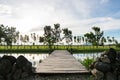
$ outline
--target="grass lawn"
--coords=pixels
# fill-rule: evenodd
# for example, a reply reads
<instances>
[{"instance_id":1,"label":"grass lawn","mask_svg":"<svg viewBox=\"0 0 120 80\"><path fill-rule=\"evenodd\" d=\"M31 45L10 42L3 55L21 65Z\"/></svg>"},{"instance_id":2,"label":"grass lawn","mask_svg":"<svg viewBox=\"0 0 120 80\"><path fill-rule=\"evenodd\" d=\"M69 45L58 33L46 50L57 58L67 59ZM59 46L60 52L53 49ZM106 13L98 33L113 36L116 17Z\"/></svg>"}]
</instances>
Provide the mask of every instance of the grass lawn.
<instances>
[{"instance_id":1,"label":"grass lawn","mask_svg":"<svg viewBox=\"0 0 120 80\"><path fill-rule=\"evenodd\" d=\"M118 51L120 51L120 48L118 48L115 46L84 46L72 45L73 46L62 45L56 46L58 45L54 46L53 45L51 51L54 50L58 49L59 50L67 50L65 49L70 50L71 50L71 48L73 53L84 52L100 52L110 49L108 48L113 48ZM37 52L41 53L46 52L48 53L49 51L49 47L45 45L33 45L35 46L31 45L27 45L23 46L13 45L15 46L0 46L0 52L19 52L23 53L26 52L24 53L29 52L33 52L31 53L36 52Z\"/></svg>"}]
</instances>

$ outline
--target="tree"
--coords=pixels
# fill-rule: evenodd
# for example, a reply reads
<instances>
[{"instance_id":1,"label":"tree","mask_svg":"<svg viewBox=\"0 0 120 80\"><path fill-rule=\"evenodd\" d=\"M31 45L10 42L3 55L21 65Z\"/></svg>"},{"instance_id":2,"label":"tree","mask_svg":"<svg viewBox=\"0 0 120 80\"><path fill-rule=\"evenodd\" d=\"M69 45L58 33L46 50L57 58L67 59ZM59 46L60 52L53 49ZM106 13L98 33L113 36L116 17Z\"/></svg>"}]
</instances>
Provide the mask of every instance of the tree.
<instances>
[{"instance_id":1,"label":"tree","mask_svg":"<svg viewBox=\"0 0 120 80\"><path fill-rule=\"evenodd\" d=\"M44 42L44 37L40 36L39 39L40 44L42 42Z\"/></svg>"},{"instance_id":2,"label":"tree","mask_svg":"<svg viewBox=\"0 0 120 80\"><path fill-rule=\"evenodd\" d=\"M101 31L99 27L92 27L92 30L95 32L92 32L84 34L84 36L89 40L87 41L93 44L91 45L96 45L96 46L100 45L100 41L103 35L103 31Z\"/></svg>"},{"instance_id":3,"label":"tree","mask_svg":"<svg viewBox=\"0 0 120 80\"><path fill-rule=\"evenodd\" d=\"M76 36L74 36L74 42L76 42Z\"/></svg>"},{"instance_id":4,"label":"tree","mask_svg":"<svg viewBox=\"0 0 120 80\"><path fill-rule=\"evenodd\" d=\"M101 40L101 44L104 48L104 43L106 43L107 42L105 37L102 37Z\"/></svg>"},{"instance_id":5,"label":"tree","mask_svg":"<svg viewBox=\"0 0 120 80\"><path fill-rule=\"evenodd\" d=\"M65 38L67 44L69 45L70 42L72 42L72 31L70 30L67 29L69 28L64 28L63 30L62 28L64 36L63 39Z\"/></svg>"},{"instance_id":6,"label":"tree","mask_svg":"<svg viewBox=\"0 0 120 80\"><path fill-rule=\"evenodd\" d=\"M0 25L0 38L4 38L6 43L8 44L6 45L12 45L12 42L16 42L16 38L19 33L18 30L17 32L15 27L10 27L2 25ZM0 40L0 42L1 42L1 41Z\"/></svg>"},{"instance_id":7,"label":"tree","mask_svg":"<svg viewBox=\"0 0 120 80\"><path fill-rule=\"evenodd\" d=\"M50 50L53 48L51 47L55 41L55 38L53 32L53 28L52 30L51 26L45 26L44 29L44 43L48 45Z\"/></svg>"},{"instance_id":8,"label":"tree","mask_svg":"<svg viewBox=\"0 0 120 80\"><path fill-rule=\"evenodd\" d=\"M54 24L53 34L54 34L55 43L57 43L58 46L58 42L61 41L60 34L61 33L60 24L57 23L57 24ZM57 47L59 47L57 46Z\"/></svg>"},{"instance_id":9,"label":"tree","mask_svg":"<svg viewBox=\"0 0 120 80\"><path fill-rule=\"evenodd\" d=\"M109 46L110 48L110 43L112 43L112 39L109 38L111 37L107 36L107 38Z\"/></svg>"},{"instance_id":10,"label":"tree","mask_svg":"<svg viewBox=\"0 0 120 80\"><path fill-rule=\"evenodd\" d=\"M34 46L37 39L36 34L37 33L31 33L31 37L33 40L33 44Z\"/></svg>"},{"instance_id":11,"label":"tree","mask_svg":"<svg viewBox=\"0 0 120 80\"><path fill-rule=\"evenodd\" d=\"M1 44L1 39L4 38L4 40L6 35L5 32L5 28L3 24L1 24L0 27L0 42Z\"/></svg>"}]
</instances>

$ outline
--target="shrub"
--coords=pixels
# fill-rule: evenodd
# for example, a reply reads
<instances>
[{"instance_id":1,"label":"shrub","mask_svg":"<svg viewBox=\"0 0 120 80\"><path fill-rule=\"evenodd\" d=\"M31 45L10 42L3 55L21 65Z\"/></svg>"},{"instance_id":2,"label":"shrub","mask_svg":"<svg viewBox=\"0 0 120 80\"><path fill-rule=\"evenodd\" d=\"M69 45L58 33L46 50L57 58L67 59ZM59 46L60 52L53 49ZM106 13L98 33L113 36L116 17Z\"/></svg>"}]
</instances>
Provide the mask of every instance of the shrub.
<instances>
[{"instance_id":1,"label":"shrub","mask_svg":"<svg viewBox=\"0 0 120 80\"><path fill-rule=\"evenodd\" d=\"M89 65L93 63L94 61L94 59L92 58L87 57L87 58L80 62L88 69L89 69Z\"/></svg>"},{"instance_id":2,"label":"shrub","mask_svg":"<svg viewBox=\"0 0 120 80\"><path fill-rule=\"evenodd\" d=\"M120 48L120 43L115 45L117 46L116 47Z\"/></svg>"}]
</instances>

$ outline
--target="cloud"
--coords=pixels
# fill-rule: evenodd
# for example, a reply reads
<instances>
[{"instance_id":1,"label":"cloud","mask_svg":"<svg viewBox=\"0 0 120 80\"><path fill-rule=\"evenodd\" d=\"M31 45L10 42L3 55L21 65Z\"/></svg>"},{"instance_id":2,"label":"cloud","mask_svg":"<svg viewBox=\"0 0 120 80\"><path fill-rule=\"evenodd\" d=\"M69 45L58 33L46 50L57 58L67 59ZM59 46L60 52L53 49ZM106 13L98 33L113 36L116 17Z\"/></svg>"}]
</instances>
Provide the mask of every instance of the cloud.
<instances>
[{"instance_id":1,"label":"cloud","mask_svg":"<svg viewBox=\"0 0 120 80\"><path fill-rule=\"evenodd\" d=\"M47 0L10 0L6 5L4 4L0 4L0 22L6 25L18 27L16 28L22 32L28 33L29 32L35 31L37 32L42 31L42 29L45 25L49 25L53 26L53 24L58 23L62 24L61 25L61 28L63 28L67 27L72 30L74 35L84 34L85 33L91 31L91 27L96 26L101 27L102 30L106 30L113 29L113 28L118 29L120 25L119 23L120 21L119 19L116 19L110 16L111 17L101 16L103 17L96 16L98 17L94 17L91 15L99 15L95 13L98 10L103 9L102 4L105 3L109 2L109 0L91 0L93 1L85 0ZM116 16L119 16L117 13Z\"/></svg>"},{"instance_id":2,"label":"cloud","mask_svg":"<svg viewBox=\"0 0 120 80\"><path fill-rule=\"evenodd\" d=\"M12 13L12 10L10 6L6 5L0 4L0 14L4 14L3 15L5 14L8 15Z\"/></svg>"}]
</instances>

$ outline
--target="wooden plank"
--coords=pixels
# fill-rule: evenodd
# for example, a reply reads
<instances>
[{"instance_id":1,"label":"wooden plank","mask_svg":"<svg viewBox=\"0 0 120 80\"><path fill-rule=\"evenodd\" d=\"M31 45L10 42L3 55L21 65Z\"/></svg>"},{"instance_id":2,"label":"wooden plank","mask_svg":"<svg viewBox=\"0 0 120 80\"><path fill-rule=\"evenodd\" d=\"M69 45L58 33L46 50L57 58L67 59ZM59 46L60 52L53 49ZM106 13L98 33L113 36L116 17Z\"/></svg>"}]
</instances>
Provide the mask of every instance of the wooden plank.
<instances>
[{"instance_id":1,"label":"wooden plank","mask_svg":"<svg viewBox=\"0 0 120 80\"><path fill-rule=\"evenodd\" d=\"M79 63L67 50L55 50L54 52L37 66L35 74L36 73L88 73L88 72L85 67L81 64L80 65L80 61Z\"/></svg>"}]
</instances>

